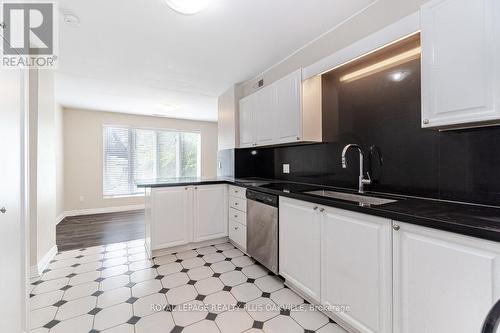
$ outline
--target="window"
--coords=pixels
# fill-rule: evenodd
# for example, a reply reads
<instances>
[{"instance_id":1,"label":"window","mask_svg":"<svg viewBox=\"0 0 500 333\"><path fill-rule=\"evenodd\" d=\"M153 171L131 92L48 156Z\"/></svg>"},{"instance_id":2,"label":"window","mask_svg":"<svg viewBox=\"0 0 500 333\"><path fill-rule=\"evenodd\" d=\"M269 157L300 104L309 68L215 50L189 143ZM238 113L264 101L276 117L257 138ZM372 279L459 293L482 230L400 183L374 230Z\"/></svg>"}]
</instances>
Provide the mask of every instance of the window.
<instances>
[{"instance_id":1,"label":"window","mask_svg":"<svg viewBox=\"0 0 500 333\"><path fill-rule=\"evenodd\" d=\"M103 192L104 196L113 196L139 194L143 192L135 185L137 181L160 178L189 177L199 177L201 173L200 160L201 134L197 133L182 132L167 130L158 130L112 126L104 126L103 131L104 149Z\"/></svg>"}]
</instances>

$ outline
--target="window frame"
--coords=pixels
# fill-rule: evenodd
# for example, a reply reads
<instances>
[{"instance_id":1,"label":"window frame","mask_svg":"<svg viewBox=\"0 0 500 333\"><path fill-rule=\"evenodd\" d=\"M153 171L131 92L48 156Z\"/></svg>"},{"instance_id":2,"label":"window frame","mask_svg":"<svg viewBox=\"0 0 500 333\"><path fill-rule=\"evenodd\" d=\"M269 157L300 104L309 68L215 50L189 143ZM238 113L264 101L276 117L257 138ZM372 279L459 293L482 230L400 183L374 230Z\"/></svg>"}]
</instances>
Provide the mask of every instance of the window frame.
<instances>
[{"instance_id":1,"label":"window frame","mask_svg":"<svg viewBox=\"0 0 500 333\"><path fill-rule=\"evenodd\" d=\"M156 136L155 148L156 148L155 156L158 156L158 132L172 132L177 133L180 138L181 133L198 134L200 139L197 151L197 173L196 177L201 177L202 163L201 153L202 141L202 134L201 130L187 130L158 127L136 126L125 124L102 123L101 130L102 149L101 154L101 192L103 199L138 197L142 197L146 194L142 192L123 194L105 194L104 190L106 163L106 150L105 129L110 127L113 128L123 128L128 130L129 158L128 156L129 172L129 185L134 183L133 177L134 171L131 144L134 142L133 137L132 130L145 130L154 131ZM176 175L180 175L180 140L177 140L176 145ZM155 162L155 172L157 178L158 172L159 174L157 157ZM178 178L189 178L179 176ZM130 192L132 189L128 188Z\"/></svg>"}]
</instances>

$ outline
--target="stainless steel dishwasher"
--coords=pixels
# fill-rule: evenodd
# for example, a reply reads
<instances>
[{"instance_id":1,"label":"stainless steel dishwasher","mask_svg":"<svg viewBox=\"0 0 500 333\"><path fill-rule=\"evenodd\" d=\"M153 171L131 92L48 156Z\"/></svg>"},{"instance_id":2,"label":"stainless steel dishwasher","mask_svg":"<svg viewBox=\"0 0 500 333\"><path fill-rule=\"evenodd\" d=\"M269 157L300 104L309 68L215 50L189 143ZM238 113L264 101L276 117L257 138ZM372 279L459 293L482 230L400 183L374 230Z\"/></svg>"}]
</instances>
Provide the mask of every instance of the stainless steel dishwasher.
<instances>
[{"instance_id":1,"label":"stainless steel dishwasher","mask_svg":"<svg viewBox=\"0 0 500 333\"><path fill-rule=\"evenodd\" d=\"M251 190L247 190L246 194L247 200L247 251L250 256L274 273L278 274L278 196Z\"/></svg>"}]
</instances>

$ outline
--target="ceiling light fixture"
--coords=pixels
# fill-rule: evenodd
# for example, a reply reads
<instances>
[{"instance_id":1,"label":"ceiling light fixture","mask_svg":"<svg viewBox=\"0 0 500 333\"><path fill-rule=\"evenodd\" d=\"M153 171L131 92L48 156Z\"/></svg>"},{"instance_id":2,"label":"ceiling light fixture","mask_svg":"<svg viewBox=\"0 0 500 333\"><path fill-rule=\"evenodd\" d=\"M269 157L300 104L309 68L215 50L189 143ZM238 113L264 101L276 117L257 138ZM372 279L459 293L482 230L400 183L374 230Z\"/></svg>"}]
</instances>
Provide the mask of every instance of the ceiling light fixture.
<instances>
[{"instance_id":1,"label":"ceiling light fixture","mask_svg":"<svg viewBox=\"0 0 500 333\"><path fill-rule=\"evenodd\" d=\"M165 0L166 4L171 8L179 13L186 15L192 15L198 13L207 7L212 0Z\"/></svg>"}]
</instances>

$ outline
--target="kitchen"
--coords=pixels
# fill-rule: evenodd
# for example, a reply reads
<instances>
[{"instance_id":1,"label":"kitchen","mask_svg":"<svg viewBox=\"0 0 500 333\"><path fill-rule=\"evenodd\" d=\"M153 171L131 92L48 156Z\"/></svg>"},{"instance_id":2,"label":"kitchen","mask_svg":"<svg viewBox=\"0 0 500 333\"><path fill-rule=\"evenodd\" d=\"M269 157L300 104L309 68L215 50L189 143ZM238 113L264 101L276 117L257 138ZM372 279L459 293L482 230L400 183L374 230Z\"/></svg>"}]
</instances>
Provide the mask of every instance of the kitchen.
<instances>
[{"instance_id":1,"label":"kitchen","mask_svg":"<svg viewBox=\"0 0 500 333\"><path fill-rule=\"evenodd\" d=\"M28 169L26 246L20 253L26 257L27 286L21 287L20 326L0 326L4 332L153 332L276 333L280 332L357 333L500 333L500 145L500 2L493 0L390 0L297 4L283 11L284 1L276 1L263 13L264 2L235 4L224 0L187 2L201 4L198 10L174 0L158 0L136 10L152 16L127 35L136 42L146 29L144 45L155 45L150 53L137 61L137 50L121 52L122 36L112 46L102 47L114 35L113 29L100 31L115 6L103 4L102 13L95 13L89 4L61 1L61 64L59 69L30 71L28 81L38 96L29 100L27 129L20 128L29 142L26 158L37 162ZM126 1L114 28L127 26L134 7ZM100 51L83 62L78 44L96 46ZM232 21L233 35L212 34L225 24L220 18ZM4 305L14 300L12 284L6 284ZM47 196L56 201L50 215L46 214ZM164 37L177 47L152 42Z\"/></svg>"},{"instance_id":2,"label":"kitchen","mask_svg":"<svg viewBox=\"0 0 500 333\"><path fill-rule=\"evenodd\" d=\"M286 285L313 304L325 306L348 304L351 311L330 313L330 317L352 332L479 332L485 316L498 297L498 213L497 148L493 148L500 135L498 128L480 126L491 124L498 95L488 68L498 68L498 64L485 64L486 49L465 52L462 32L447 16L462 8L463 3L442 5L438 0L422 7L421 32L408 34L358 58L354 50L362 49L370 41L364 40L346 50L354 60L340 66L336 56L295 72L237 101L237 87L219 99L219 112L228 118L226 123L219 123L219 134L230 135L219 141L228 142L229 149L219 149L220 179L145 182L140 185L146 188L147 226L146 245L153 254L165 248L188 249L195 243L225 238L228 223L230 241L274 273L284 277ZM467 79L456 68L470 59L476 71L485 75ZM311 74L326 62L333 68L315 76ZM477 87L478 99L470 100L470 95ZM372 37L381 41L389 31ZM468 26L463 32L472 34ZM484 88L490 93L479 94Z\"/></svg>"}]
</instances>

